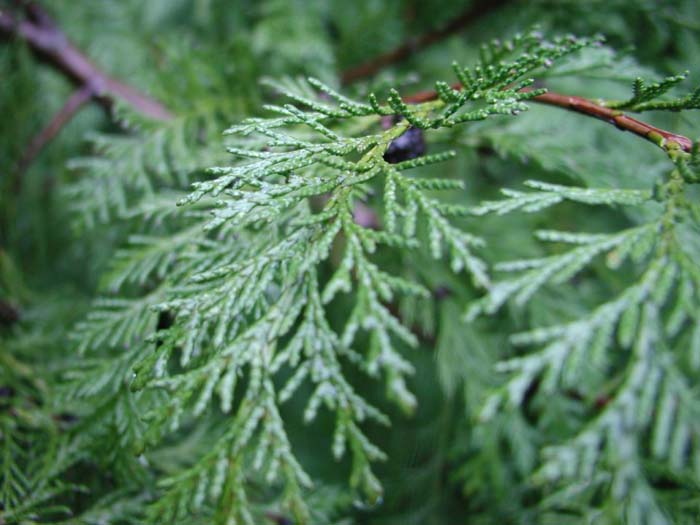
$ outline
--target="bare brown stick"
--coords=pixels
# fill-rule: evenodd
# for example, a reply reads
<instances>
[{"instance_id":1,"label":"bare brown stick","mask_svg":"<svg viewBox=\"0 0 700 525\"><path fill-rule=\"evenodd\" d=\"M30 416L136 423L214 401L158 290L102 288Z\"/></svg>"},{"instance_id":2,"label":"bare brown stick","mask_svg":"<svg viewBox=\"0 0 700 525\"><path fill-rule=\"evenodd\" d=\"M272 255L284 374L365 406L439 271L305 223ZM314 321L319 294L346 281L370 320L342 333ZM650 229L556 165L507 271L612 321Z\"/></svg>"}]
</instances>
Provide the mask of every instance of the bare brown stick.
<instances>
[{"instance_id":1,"label":"bare brown stick","mask_svg":"<svg viewBox=\"0 0 700 525\"><path fill-rule=\"evenodd\" d=\"M536 102L566 109L605 121L624 131L628 131L654 143L665 151L679 147L684 151L689 152L693 144L689 138L656 127L629 116L618 110L611 109L584 98L548 92L530 99ZM385 67L403 60L415 52L425 48L455 33L479 17L506 3L505 0L488 2L478 2L466 10L442 29L427 33L418 38L406 42L392 51L378 56L366 63L342 72L341 79L343 84L348 84L376 73ZM420 103L434 100L438 97L436 91L427 91L403 97L406 103ZM452 89L461 89L461 84L454 84Z\"/></svg>"},{"instance_id":2,"label":"bare brown stick","mask_svg":"<svg viewBox=\"0 0 700 525\"><path fill-rule=\"evenodd\" d=\"M56 26L48 15L35 4L29 4L30 13L36 21L16 19L8 13L0 11L0 35L19 38L25 41L35 53L65 74L79 86L89 86L93 97L106 107L110 106L113 98L123 99L137 111L149 117L160 120L167 120L173 116L160 102L109 76L94 65L82 52L78 50Z\"/></svg>"},{"instance_id":3,"label":"bare brown stick","mask_svg":"<svg viewBox=\"0 0 700 525\"><path fill-rule=\"evenodd\" d=\"M627 131L654 143L665 151L668 151L679 148L688 153L692 148L693 144L691 140L685 136L666 131L629 116L620 111L603 106L583 97L565 95L551 92L533 97L531 100L539 103L562 108L604 121L615 126L620 130ZM404 97L403 100L407 103L421 103L437 99L436 91L426 91ZM452 89L461 89L461 84L454 84Z\"/></svg>"},{"instance_id":4,"label":"bare brown stick","mask_svg":"<svg viewBox=\"0 0 700 525\"><path fill-rule=\"evenodd\" d=\"M382 54L365 63L344 71L341 76L341 82L346 85L363 78L372 76L385 67L403 60L420 50L424 49L456 33L477 19L495 10L508 2L508 0L496 0L486 1L482 0L476 2L442 28L425 34L417 38L408 40L392 51Z\"/></svg>"},{"instance_id":5,"label":"bare brown stick","mask_svg":"<svg viewBox=\"0 0 700 525\"><path fill-rule=\"evenodd\" d=\"M0 36L11 37L23 39L36 54L62 72L79 87L52 120L30 143L19 162L15 173L13 186L15 191L20 191L22 175L48 142L52 140L88 100L93 99L109 110L115 97L123 100L129 104L137 111L151 118L159 120L167 120L174 117L160 102L111 77L94 65L85 55L69 42L64 33L60 31L50 16L35 1L22 4L29 20L18 20L8 13L0 11Z\"/></svg>"},{"instance_id":6,"label":"bare brown stick","mask_svg":"<svg viewBox=\"0 0 700 525\"><path fill-rule=\"evenodd\" d=\"M54 138L66 123L70 121L77 111L87 102L92 98L93 92L89 86L83 86L75 91L60 110L49 123L30 143L18 164L18 173L23 173L45 146L49 142ZM18 177L15 181L15 190L19 190L19 183L21 179Z\"/></svg>"},{"instance_id":7,"label":"bare brown stick","mask_svg":"<svg viewBox=\"0 0 700 525\"><path fill-rule=\"evenodd\" d=\"M531 99L537 102L566 109L602 120L614 125L619 129L630 132L654 143L665 151L680 147L683 151L690 152L693 145L692 141L687 137L664 130L629 116L620 111L603 106L583 97L564 95L552 92L548 92Z\"/></svg>"}]
</instances>

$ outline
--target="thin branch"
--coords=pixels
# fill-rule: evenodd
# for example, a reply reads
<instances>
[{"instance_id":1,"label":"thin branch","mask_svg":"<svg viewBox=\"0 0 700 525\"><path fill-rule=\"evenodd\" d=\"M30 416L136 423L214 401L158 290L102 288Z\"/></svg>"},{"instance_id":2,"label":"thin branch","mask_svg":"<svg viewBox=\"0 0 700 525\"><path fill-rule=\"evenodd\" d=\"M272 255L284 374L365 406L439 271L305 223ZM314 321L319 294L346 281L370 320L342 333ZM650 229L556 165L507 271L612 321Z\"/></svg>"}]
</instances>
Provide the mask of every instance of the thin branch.
<instances>
[{"instance_id":1,"label":"thin branch","mask_svg":"<svg viewBox=\"0 0 700 525\"><path fill-rule=\"evenodd\" d=\"M655 144L665 151L668 151L679 148L686 152L690 152L693 145L692 141L687 137L661 129L629 116L618 110L614 110L582 97L566 95L550 92L529 99L539 103L569 110L604 121L615 126L621 130L630 132ZM404 97L403 100L407 103L421 103L437 99L436 91L426 91ZM452 89L461 89L461 84L454 84Z\"/></svg>"},{"instance_id":2,"label":"thin branch","mask_svg":"<svg viewBox=\"0 0 700 525\"><path fill-rule=\"evenodd\" d=\"M682 135L676 134L659 128L629 116L618 110L614 110L582 97L564 95L552 92L548 92L533 98L536 102L566 109L602 120L614 125L621 130L630 132L654 143L665 151L680 148L686 152L690 152L693 146L692 140Z\"/></svg>"},{"instance_id":3,"label":"thin branch","mask_svg":"<svg viewBox=\"0 0 700 525\"><path fill-rule=\"evenodd\" d=\"M392 51L382 54L367 62L344 71L341 76L341 82L345 85L373 75L382 69L405 59L419 51L424 49L458 32L471 23L508 3L508 0L497 0L485 1L481 0L474 3L468 8L442 28L427 33L417 38L408 40Z\"/></svg>"},{"instance_id":4,"label":"thin branch","mask_svg":"<svg viewBox=\"0 0 700 525\"><path fill-rule=\"evenodd\" d=\"M693 144L689 138L656 127L629 116L620 111L608 108L583 97L571 96L549 92L530 99L536 102L566 109L605 121L624 131L628 131L654 143L665 151L679 147L684 151L689 152ZM503 0L487 2L477 2L447 24L444 28L424 34L420 37L408 41L392 51L378 56L362 65L344 71L341 76L342 83L347 84L373 75L385 67L406 59L414 53L436 43L460 30L478 18L508 2ZM434 100L438 97L436 91L427 91L404 97L406 103L420 103ZM452 89L461 89L461 84L454 84Z\"/></svg>"},{"instance_id":5,"label":"thin branch","mask_svg":"<svg viewBox=\"0 0 700 525\"><path fill-rule=\"evenodd\" d=\"M62 72L79 86L89 86L93 97L106 107L110 107L114 97L124 100L137 111L149 117L159 120L168 120L173 116L160 102L111 77L97 67L69 41L63 32L58 29L50 17L37 5L32 3L27 7L33 20L18 20L6 12L0 11L0 35L19 38L25 41L35 53Z\"/></svg>"},{"instance_id":6,"label":"thin branch","mask_svg":"<svg viewBox=\"0 0 700 525\"><path fill-rule=\"evenodd\" d=\"M115 98L125 100L132 108L148 117L159 120L169 120L174 116L158 101L111 77L92 63L85 54L72 45L50 16L36 2L28 2L23 5L28 20L18 20L8 13L0 10L0 36L23 39L41 59L46 61L64 74L79 87L46 127L30 142L18 164L13 185L15 191L19 191L21 184L21 176L41 151L62 129L88 100L93 99L109 110Z\"/></svg>"},{"instance_id":7,"label":"thin branch","mask_svg":"<svg viewBox=\"0 0 700 525\"><path fill-rule=\"evenodd\" d=\"M53 139L67 122L69 122L81 107L92 98L93 92L89 86L83 86L75 91L60 110L43 130L30 142L18 164L17 169L20 175L25 172L28 167L45 146ZM15 191L19 190L21 178L18 176L15 181Z\"/></svg>"}]
</instances>

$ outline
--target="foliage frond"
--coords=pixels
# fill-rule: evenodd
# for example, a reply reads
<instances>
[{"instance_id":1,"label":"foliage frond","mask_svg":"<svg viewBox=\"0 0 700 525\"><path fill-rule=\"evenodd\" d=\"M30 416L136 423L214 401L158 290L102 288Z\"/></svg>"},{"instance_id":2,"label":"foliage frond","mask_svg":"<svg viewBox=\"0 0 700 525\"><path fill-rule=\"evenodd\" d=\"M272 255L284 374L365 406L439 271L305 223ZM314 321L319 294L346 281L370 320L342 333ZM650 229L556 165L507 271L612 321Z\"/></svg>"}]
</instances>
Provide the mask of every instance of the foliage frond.
<instances>
[{"instance_id":1,"label":"foliage frond","mask_svg":"<svg viewBox=\"0 0 700 525\"><path fill-rule=\"evenodd\" d=\"M640 112L654 110L678 111L692 109L700 109L700 86L686 96L666 100L659 99L665 94L688 77L688 71L683 74L668 76L658 82L648 83L643 79L639 77L635 79L633 87L633 96L627 100L619 102L608 102L606 106L617 109L624 109L635 112Z\"/></svg>"}]
</instances>

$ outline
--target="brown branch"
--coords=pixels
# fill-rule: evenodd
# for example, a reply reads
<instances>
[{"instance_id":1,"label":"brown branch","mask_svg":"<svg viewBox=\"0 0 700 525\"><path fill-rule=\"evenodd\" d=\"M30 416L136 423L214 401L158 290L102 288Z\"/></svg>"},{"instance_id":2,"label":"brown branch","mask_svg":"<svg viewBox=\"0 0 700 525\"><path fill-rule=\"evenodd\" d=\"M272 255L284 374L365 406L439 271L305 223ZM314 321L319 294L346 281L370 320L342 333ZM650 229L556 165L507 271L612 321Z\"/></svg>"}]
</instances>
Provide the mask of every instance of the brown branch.
<instances>
[{"instance_id":1,"label":"brown branch","mask_svg":"<svg viewBox=\"0 0 700 525\"><path fill-rule=\"evenodd\" d=\"M630 132L655 144L665 151L668 151L679 148L686 152L690 151L693 145L692 140L684 136L661 129L629 116L620 111L603 106L583 97L565 95L552 92L547 93L533 97L532 101L569 110L604 121L615 126L621 130ZM438 94L434 91L426 91L403 97L404 102L415 104L435 100ZM457 90L461 89L461 84L456 84L451 87Z\"/></svg>"},{"instance_id":2,"label":"brown branch","mask_svg":"<svg viewBox=\"0 0 700 525\"><path fill-rule=\"evenodd\" d=\"M341 76L341 82L345 85L373 75L385 67L403 60L415 53L432 45L456 33L477 19L505 5L509 0L477 1L442 28L425 34L417 38L408 40L392 51L382 54L367 62L344 71Z\"/></svg>"},{"instance_id":3,"label":"brown branch","mask_svg":"<svg viewBox=\"0 0 700 525\"><path fill-rule=\"evenodd\" d=\"M92 98L93 92L89 86L83 86L75 91L60 110L43 130L30 142L18 164L17 170L20 175L25 172L28 167L45 146L54 138L67 122L69 122L81 107ZM15 181L15 191L19 190L21 178L17 177Z\"/></svg>"},{"instance_id":4,"label":"brown branch","mask_svg":"<svg viewBox=\"0 0 700 525\"><path fill-rule=\"evenodd\" d=\"M689 138L656 127L629 116L618 110L611 109L584 98L548 92L530 99L536 102L566 109L605 121L624 131L628 131L654 143L665 151L680 147L684 151L689 152L693 144ZM425 34L420 37L408 41L392 51L378 56L367 62L343 72L341 78L342 84L349 84L357 80L373 75L385 67L398 62L423 49L457 32L476 19L505 4L506 0L476 2L443 28ZM438 97L436 91L426 91L402 98L407 103L420 103L434 100ZM454 84L452 89L461 89L461 84Z\"/></svg>"},{"instance_id":5,"label":"brown branch","mask_svg":"<svg viewBox=\"0 0 700 525\"><path fill-rule=\"evenodd\" d=\"M665 151L679 148L689 153L693 145L692 140L684 136L661 129L629 116L618 110L614 110L596 103L583 97L563 95L557 93L549 92L532 98L536 102L566 109L602 120L614 125L621 130L630 132L654 143Z\"/></svg>"},{"instance_id":6,"label":"brown branch","mask_svg":"<svg viewBox=\"0 0 700 525\"><path fill-rule=\"evenodd\" d=\"M78 88L45 128L30 142L18 163L12 186L16 192L20 191L22 175L41 151L62 129L88 100L93 99L109 111L115 98L125 100L132 108L148 117L159 120L167 120L174 117L160 102L113 78L101 70L90 61L87 56L76 48L59 29L51 17L35 2L25 3L18 1L18 5L23 7L28 19L18 20L8 13L0 10L0 36L23 39L34 53L68 77Z\"/></svg>"},{"instance_id":7,"label":"brown branch","mask_svg":"<svg viewBox=\"0 0 700 525\"><path fill-rule=\"evenodd\" d=\"M107 107L111 106L112 98L123 99L137 111L149 117L160 120L170 119L173 115L158 101L111 77L93 64L81 51L77 49L57 27L49 16L37 4L31 3L26 7L33 20L18 20L6 12L0 12L0 35L19 38L25 41L36 54L66 75L78 86L89 86L93 97Z\"/></svg>"}]
</instances>

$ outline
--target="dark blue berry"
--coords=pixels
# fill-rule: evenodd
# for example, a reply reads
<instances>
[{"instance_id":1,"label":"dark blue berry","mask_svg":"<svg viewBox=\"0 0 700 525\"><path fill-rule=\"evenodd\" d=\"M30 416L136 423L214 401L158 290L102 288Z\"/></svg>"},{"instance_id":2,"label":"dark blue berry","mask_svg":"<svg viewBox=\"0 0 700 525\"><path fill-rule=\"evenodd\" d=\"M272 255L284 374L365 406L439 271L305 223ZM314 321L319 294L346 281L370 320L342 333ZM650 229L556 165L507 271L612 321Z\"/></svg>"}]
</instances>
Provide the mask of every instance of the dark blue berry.
<instances>
[{"instance_id":1,"label":"dark blue berry","mask_svg":"<svg viewBox=\"0 0 700 525\"><path fill-rule=\"evenodd\" d=\"M422 130L414 127L410 127L400 136L393 140L385 152L383 157L385 161L393 164L419 157L425 154L426 147Z\"/></svg>"}]
</instances>

